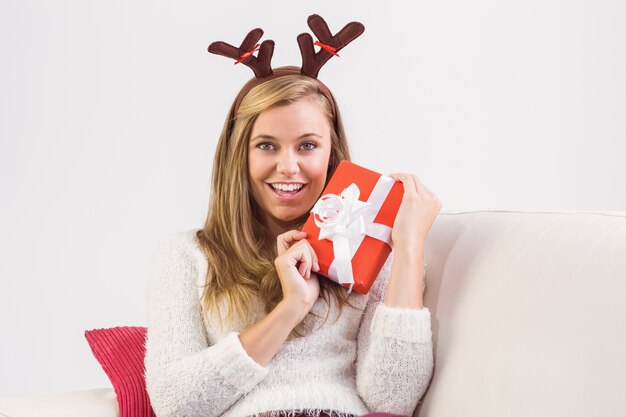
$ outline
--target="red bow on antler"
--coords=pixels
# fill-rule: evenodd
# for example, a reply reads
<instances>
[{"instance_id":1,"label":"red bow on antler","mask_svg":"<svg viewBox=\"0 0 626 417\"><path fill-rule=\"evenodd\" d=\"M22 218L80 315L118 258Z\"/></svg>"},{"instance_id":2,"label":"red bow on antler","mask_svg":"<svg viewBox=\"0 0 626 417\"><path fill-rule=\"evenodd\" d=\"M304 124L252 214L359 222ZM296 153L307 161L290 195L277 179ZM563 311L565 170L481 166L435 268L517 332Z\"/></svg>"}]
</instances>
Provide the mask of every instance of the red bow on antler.
<instances>
[{"instance_id":1,"label":"red bow on antler","mask_svg":"<svg viewBox=\"0 0 626 417\"><path fill-rule=\"evenodd\" d=\"M339 56L336 52L336 48L333 47L329 45L322 43L319 41L315 41L314 45L315 45L319 46L335 56L339 57Z\"/></svg>"},{"instance_id":2,"label":"red bow on antler","mask_svg":"<svg viewBox=\"0 0 626 417\"><path fill-rule=\"evenodd\" d=\"M241 62L252 55L260 46L260 44L256 44L253 49L241 55L240 59L233 64L237 64Z\"/></svg>"}]
</instances>

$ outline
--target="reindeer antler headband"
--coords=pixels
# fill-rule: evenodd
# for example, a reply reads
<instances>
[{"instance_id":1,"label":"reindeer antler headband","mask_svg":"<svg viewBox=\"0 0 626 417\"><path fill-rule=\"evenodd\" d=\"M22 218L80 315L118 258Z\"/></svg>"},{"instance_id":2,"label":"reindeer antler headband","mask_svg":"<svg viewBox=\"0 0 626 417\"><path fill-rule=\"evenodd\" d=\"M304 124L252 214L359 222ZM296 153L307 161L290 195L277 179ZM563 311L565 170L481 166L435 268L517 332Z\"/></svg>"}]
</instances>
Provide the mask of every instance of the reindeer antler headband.
<instances>
[{"instance_id":1,"label":"reindeer antler headband","mask_svg":"<svg viewBox=\"0 0 626 417\"><path fill-rule=\"evenodd\" d=\"M320 88L330 101L334 117L336 113L335 101L330 90L317 78L320 68L333 56L339 56L337 53L364 32L364 25L358 22L351 22L333 36L330 31L327 24L321 16L315 14L308 17L307 24L319 40L314 43L310 34L302 33L297 38L302 58L302 64L300 71L287 68L278 68L274 70L270 67L275 44L273 40L265 40L259 46L258 42L263 34L263 29L257 28L249 32L239 47L235 47L222 41L217 41L210 44L208 48L209 52L237 60L235 64L242 63L253 70L255 77L245 84L238 96L235 103L235 113L246 94L257 85L278 77L291 74L302 74L317 80ZM320 46L320 51L314 52L314 45ZM258 56L252 55L258 48Z\"/></svg>"}]
</instances>

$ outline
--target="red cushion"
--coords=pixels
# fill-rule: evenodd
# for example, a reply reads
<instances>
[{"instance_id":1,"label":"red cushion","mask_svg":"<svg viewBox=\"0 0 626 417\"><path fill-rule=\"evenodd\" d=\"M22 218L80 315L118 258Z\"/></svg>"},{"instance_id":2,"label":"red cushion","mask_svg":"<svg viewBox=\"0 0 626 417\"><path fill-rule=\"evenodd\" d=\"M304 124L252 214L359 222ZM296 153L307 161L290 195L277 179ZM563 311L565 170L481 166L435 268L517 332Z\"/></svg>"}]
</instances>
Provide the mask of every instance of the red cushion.
<instances>
[{"instance_id":1,"label":"red cushion","mask_svg":"<svg viewBox=\"0 0 626 417\"><path fill-rule=\"evenodd\" d=\"M144 363L145 351L146 327L132 327L125 326L121 327L85 330L85 336L93 353L112 383L118 402L120 417L156 417L151 407L145 383L145 372Z\"/></svg>"}]
</instances>

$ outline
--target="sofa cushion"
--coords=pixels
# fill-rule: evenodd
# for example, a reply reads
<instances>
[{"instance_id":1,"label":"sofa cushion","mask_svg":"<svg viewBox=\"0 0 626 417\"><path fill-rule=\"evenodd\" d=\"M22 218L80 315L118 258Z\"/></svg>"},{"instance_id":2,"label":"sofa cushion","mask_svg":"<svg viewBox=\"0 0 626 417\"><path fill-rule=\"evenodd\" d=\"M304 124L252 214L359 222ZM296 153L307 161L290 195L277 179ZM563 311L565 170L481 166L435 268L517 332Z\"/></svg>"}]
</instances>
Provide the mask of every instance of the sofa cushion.
<instances>
[{"instance_id":1,"label":"sofa cushion","mask_svg":"<svg viewBox=\"0 0 626 417\"><path fill-rule=\"evenodd\" d=\"M0 417L114 417L118 417L118 405L114 390L110 388L96 388L85 390L33 395L29 394L0 398Z\"/></svg>"},{"instance_id":2,"label":"sofa cushion","mask_svg":"<svg viewBox=\"0 0 626 417\"><path fill-rule=\"evenodd\" d=\"M155 417L146 389L144 364L146 331L145 327L123 326L119 327L85 330L85 336L94 355L111 381L118 400L120 417Z\"/></svg>"}]
</instances>

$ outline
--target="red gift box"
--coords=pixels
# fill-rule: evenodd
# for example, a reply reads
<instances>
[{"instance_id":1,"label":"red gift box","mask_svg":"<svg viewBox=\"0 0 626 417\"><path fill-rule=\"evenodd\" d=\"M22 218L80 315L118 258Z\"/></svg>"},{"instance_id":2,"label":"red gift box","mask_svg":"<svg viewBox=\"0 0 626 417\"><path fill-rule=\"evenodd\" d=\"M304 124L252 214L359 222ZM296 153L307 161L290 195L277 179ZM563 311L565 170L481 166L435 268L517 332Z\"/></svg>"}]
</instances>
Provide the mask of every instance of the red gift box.
<instances>
[{"instance_id":1,"label":"red gift box","mask_svg":"<svg viewBox=\"0 0 626 417\"><path fill-rule=\"evenodd\" d=\"M317 255L320 268L318 273L350 289L363 294L367 294L392 250L391 232L395 218L401 203L404 190L402 183L393 179L347 161L341 161L307 220L302 229L308 234L307 238Z\"/></svg>"}]
</instances>

